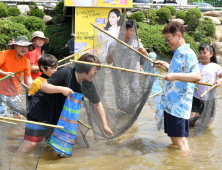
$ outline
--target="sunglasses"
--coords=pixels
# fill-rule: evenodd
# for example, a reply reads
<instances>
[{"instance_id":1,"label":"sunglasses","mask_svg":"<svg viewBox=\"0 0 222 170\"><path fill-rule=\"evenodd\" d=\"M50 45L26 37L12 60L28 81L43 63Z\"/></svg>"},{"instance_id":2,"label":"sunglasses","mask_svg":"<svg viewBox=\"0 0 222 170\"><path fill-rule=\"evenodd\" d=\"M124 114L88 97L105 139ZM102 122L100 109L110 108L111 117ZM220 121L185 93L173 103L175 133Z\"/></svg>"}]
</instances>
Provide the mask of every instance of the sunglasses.
<instances>
[{"instance_id":1,"label":"sunglasses","mask_svg":"<svg viewBox=\"0 0 222 170\"><path fill-rule=\"evenodd\" d=\"M170 39L174 36L171 37L167 39L165 39L166 44L168 42L170 42Z\"/></svg>"},{"instance_id":2,"label":"sunglasses","mask_svg":"<svg viewBox=\"0 0 222 170\"><path fill-rule=\"evenodd\" d=\"M48 66L44 66L47 68L50 68L52 70L57 70L57 67L50 66L52 67Z\"/></svg>"}]
</instances>

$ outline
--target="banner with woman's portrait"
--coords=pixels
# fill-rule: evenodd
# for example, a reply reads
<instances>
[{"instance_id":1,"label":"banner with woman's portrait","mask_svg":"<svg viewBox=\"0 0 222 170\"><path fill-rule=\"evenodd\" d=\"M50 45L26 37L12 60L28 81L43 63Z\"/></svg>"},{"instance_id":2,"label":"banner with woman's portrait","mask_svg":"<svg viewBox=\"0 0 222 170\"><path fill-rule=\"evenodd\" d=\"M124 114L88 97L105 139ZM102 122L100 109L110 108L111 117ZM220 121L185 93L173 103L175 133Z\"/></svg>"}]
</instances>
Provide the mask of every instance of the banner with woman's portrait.
<instances>
[{"instance_id":1,"label":"banner with woman's portrait","mask_svg":"<svg viewBox=\"0 0 222 170\"><path fill-rule=\"evenodd\" d=\"M108 33L117 38L118 37L121 25L122 16L122 9L99 8L98 8L76 8L75 11L75 53L76 53L85 49L86 48L93 46L93 43L96 44L106 41L107 41L108 45L111 41L108 35L99 33L96 29L95 31L93 27L90 23L96 24L98 28L99 27Z\"/></svg>"},{"instance_id":2,"label":"banner with woman's portrait","mask_svg":"<svg viewBox=\"0 0 222 170\"><path fill-rule=\"evenodd\" d=\"M68 6L85 7L101 7L118 8L132 8L132 1L134 0L65 0L64 4L66 5L64 6Z\"/></svg>"}]
</instances>

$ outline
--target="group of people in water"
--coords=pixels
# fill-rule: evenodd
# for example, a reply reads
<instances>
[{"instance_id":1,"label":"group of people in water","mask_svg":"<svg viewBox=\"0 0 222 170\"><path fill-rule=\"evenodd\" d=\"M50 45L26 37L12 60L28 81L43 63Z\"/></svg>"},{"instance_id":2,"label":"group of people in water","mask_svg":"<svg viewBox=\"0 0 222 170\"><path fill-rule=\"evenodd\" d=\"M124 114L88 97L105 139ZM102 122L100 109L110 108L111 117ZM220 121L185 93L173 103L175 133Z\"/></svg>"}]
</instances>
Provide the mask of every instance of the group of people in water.
<instances>
[{"instance_id":1,"label":"group of people in water","mask_svg":"<svg viewBox=\"0 0 222 170\"><path fill-rule=\"evenodd\" d=\"M93 78L99 70L99 67L87 65L77 65L78 68L62 68L57 71L58 61L53 55L47 54L41 55L40 49L44 44L50 41L40 30L33 33L32 38L29 42L27 37L21 36L17 37L16 41L9 44L11 48L7 50L0 52L0 78L15 73L20 78L22 70L24 72L25 82L30 88L29 94L30 98L30 102L27 112L27 119L29 120L57 125L67 96L76 93L82 94L81 84L86 84L92 94L88 95L95 97L89 99L92 103L102 123L103 130L107 135L112 136L113 132L107 124L105 111L92 81ZM189 119L195 117L199 114L200 107L205 107L199 103L201 100L198 94L206 91L208 87L201 85L196 85L199 90L194 92L195 83L190 83L199 81L214 84L220 86L222 82L222 70L217 61L214 46L207 44L202 44L199 48L199 56L200 62L198 65L198 59L195 53L184 40L184 30L183 25L178 22L170 22L162 31L165 37L165 41L174 52L172 60L170 64L164 61L158 60L154 62L154 66L159 67L164 67L168 72L164 77L163 94L162 101L164 108L164 131L170 138L173 144L177 146L180 150L189 150L188 140L189 134ZM42 141L44 137L53 133L49 128L27 124L25 131L24 141L18 149L19 152L26 152L31 150L37 143ZM93 54L86 53L77 60L81 61L100 64L100 60ZM125 39L125 43L128 43L134 20L128 20L126 24ZM137 50L147 57L150 57L141 42L136 50ZM6 106L1 102L0 109L1 116L6 116ZM140 71L140 57L134 60L135 69ZM115 63L114 58L108 54L106 60L108 64ZM15 118L22 119L21 115L11 110L11 112ZM112 54L113 44L110 42L108 50L110 54ZM152 52L156 52L156 47L154 47Z\"/></svg>"}]
</instances>

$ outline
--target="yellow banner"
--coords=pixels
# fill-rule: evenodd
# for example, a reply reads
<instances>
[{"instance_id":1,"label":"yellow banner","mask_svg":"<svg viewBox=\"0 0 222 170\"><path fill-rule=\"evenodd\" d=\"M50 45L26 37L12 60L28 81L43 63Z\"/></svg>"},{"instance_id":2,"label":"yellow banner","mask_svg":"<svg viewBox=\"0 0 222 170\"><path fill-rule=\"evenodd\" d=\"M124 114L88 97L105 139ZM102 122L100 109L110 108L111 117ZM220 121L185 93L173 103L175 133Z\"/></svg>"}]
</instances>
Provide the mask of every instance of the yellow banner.
<instances>
[{"instance_id":1,"label":"yellow banner","mask_svg":"<svg viewBox=\"0 0 222 170\"><path fill-rule=\"evenodd\" d=\"M134 0L65 0L64 4L66 5L64 6L68 6L85 7L100 7L117 8L132 8L132 1Z\"/></svg>"},{"instance_id":2,"label":"yellow banner","mask_svg":"<svg viewBox=\"0 0 222 170\"><path fill-rule=\"evenodd\" d=\"M102 42L107 41L110 39L107 35L99 33L99 31L98 30L94 30L94 28L90 23L96 24L99 27L106 31L110 34L117 38L120 30L122 17L122 13L121 9L99 8L78 8L78 6L75 10L75 53L89 48L93 46L94 41L94 45L100 43L102 46ZM92 53L93 48L90 49L86 52Z\"/></svg>"}]
</instances>

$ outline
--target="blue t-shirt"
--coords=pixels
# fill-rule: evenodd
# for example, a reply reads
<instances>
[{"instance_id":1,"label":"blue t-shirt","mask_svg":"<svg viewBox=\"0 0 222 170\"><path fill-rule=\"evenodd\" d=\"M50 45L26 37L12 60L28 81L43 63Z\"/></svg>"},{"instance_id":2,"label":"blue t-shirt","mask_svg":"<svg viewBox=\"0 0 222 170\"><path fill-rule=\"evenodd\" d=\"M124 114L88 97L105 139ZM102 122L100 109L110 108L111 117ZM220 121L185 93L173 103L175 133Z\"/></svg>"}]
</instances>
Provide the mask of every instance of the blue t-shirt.
<instances>
[{"instance_id":1,"label":"blue t-shirt","mask_svg":"<svg viewBox=\"0 0 222 170\"><path fill-rule=\"evenodd\" d=\"M186 82L179 81L175 81L171 82L165 80L163 90L164 92L162 100L163 101L164 109L166 112L176 117L185 119L189 119L192 105L193 94L194 90L195 84ZM174 55L171 62L168 72L169 73L188 73L195 72L200 73L198 65L198 61L196 55L192 49L191 49L189 44L184 44L186 45L181 46L174 51Z\"/></svg>"}]
</instances>

